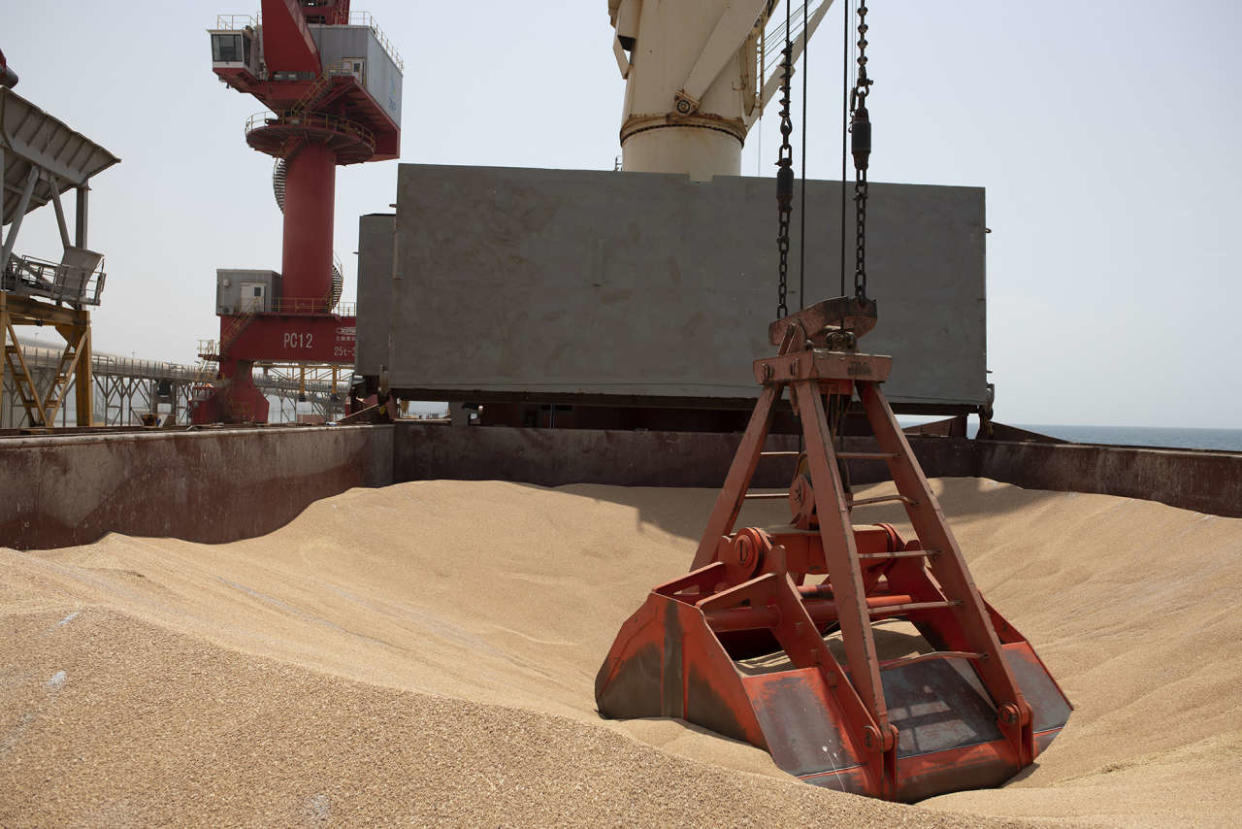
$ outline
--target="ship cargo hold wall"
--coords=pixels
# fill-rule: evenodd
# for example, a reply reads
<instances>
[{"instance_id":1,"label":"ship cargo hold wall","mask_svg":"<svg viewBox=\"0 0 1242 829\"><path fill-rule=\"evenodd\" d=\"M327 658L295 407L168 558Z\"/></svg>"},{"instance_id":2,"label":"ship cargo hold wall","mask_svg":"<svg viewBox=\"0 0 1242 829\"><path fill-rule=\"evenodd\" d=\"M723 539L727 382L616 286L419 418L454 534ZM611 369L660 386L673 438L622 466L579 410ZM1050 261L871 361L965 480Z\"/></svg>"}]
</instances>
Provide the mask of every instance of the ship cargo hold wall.
<instances>
[{"instance_id":1,"label":"ship cargo hold wall","mask_svg":"<svg viewBox=\"0 0 1242 829\"><path fill-rule=\"evenodd\" d=\"M315 501L350 489L424 480L501 480L546 486L589 483L629 486L719 487L740 440L739 434L451 426L404 421L391 425L166 431L86 430L67 435L0 435L0 548L41 549L90 543L111 532L214 543L258 536L278 529ZM1106 494L1152 500L1213 515L1242 517L1242 453L910 435L910 443L927 476L989 478L1029 489ZM760 466L756 486L785 487L794 473L791 459L775 458ZM849 460L849 475L857 485L885 478L882 462ZM796 436L773 435L769 449L796 450ZM846 438L847 451L875 451L867 439Z\"/></svg>"},{"instance_id":2,"label":"ship cargo hold wall","mask_svg":"<svg viewBox=\"0 0 1242 829\"><path fill-rule=\"evenodd\" d=\"M109 533L148 537L170 537L205 543L220 543L259 536L283 526L313 502L358 487L378 487L393 484L394 426L223 428L196 430L85 430L71 435L0 435L0 548L41 549L91 543Z\"/></svg>"},{"instance_id":3,"label":"ship cargo hold wall","mask_svg":"<svg viewBox=\"0 0 1242 829\"><path fill-rule=\"evenodd\" d=\"M396 217L364 216L359 249L359 372L387 376L391 387L406 398L433 400L543 399L642 405L750 405L759 389L750 370L754 359L774 353L766 338L768 323L777 316L776 185L768 178L725 177L698 183L677 175L474 167L400 165ZM863 342L863 350L896 357L887 393L894 404L934 411L971 410L987 405L985 275L985 200L982 188L872 184L868 223L869 293L879 301L880 324ZM807 182L806 302L841 294L841 183ZM799 218L794 215L788 307L799 309ZM853 204L847 229L847 291L853 293Z\"/></svg>"}]
</instances>

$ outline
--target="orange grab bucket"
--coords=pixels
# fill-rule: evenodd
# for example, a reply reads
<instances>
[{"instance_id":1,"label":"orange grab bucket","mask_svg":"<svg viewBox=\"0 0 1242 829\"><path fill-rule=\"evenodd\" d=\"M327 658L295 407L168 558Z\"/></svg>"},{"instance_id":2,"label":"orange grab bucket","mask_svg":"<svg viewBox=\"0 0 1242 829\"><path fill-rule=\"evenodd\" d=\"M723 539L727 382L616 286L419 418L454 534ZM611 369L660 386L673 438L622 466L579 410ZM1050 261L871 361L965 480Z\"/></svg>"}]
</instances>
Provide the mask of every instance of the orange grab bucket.
<instances>
[{"instance_id":1,"label":"orange grab bucket","mask_svg":"<svg viewBox=\"0 0 1242 829\"><path fill-rule=\"evenodd\" d=\"M654 588L641 608L624 623L595 681L599 713L610 718L676 717L767 750L780 768L813 785L906 802L959 790L998 786L1032 763L1066 724L1072 707L1027 640L981 597L933 494L881 390L892 359L857 352L852 344L875 324L874 301L856 298L830 300L773 323L770 334L781 353L754 364L762 392L698 549L691 573ZM793 520L787 527L734 529L772 422L774 406L787 390L802 426L805 447L789 496ZM851 460L886 461L898 494L856 501L842 480L843 462ZM860 403L874 438L874 451L849 453L834 448L841 413ZM884 501L901 502L918 538L906 541L889 525L854 525L853 511Z\"/></svg>"}]
</instances>

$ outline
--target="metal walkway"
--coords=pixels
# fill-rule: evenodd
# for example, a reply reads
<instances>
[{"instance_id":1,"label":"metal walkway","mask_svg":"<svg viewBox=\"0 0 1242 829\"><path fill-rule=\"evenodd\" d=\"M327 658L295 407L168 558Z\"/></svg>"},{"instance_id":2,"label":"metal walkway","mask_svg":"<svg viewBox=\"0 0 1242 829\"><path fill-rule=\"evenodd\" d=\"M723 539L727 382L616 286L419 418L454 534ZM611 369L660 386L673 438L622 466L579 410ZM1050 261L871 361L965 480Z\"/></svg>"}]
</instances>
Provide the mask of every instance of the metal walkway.
<instances>
[{"instance_id":1,"label":"metal walkway","mask_svg":"<svg viewBox=\"0 0 1242 829\"><path fill-rule=\"evenodd\" d=\"M164 415L174 415L177 422L185 422L188 403L196 385L214 377L214 367L157 361L97 353L91 356L92 381L94 388L95 418L99 425L112 426L140 425L143 415L155 412L163 403ZM254 383L266 394L275 399L282 420L295 420L299 398L303 395L315 413L329 420L341 411L342 402L335 398L331 381L323 379L307 379L304 385L299 378L258 372ZM23 342L23 352L31 374L41 389L51 383L62 357L61 350ZM4 407L0 412L0 428L19 428L29 425L11 376L5 375ZM61 409L58 426L66 427L75 424L75 410L69 405Z\"/></svg>"}]
</instances>

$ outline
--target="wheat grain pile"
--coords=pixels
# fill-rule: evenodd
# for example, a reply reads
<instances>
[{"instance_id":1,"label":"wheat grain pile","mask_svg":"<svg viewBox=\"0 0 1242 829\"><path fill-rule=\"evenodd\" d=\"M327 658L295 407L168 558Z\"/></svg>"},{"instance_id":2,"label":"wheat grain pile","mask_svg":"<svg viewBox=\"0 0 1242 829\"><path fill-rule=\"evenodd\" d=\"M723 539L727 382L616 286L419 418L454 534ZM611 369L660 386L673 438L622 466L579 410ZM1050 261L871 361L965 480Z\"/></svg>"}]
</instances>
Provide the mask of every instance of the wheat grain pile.
<instances>
[{"instance_id":1,"label":"wheat grain pile","mask_svg":"<svg viewBox=\"0 0 1242 829\"><path fill-rule=\"evenodd\" d=\"M945 480L934 483L985 596L1031 639L1078 709L1037 768L1003 789L955 794L907 807L816 789L785 777L761 751L670 721L604 722L594 713L593 677L620 624L654 584L684 573L716 492L581 486L551 489L497 482L423 482L351 492L315 504L289 526L262 538L224 545L110 536L97 544L37 554L0 550L0 826L197 824L696 825L1002 826L1007 825L1233 826L1242 816L1242 618L1231 598L1242 583L1242 523L1119 498L1028 491L983 480ZM780 522L783 506L762 502L743 513L743 522ZM866 517L901 524L900 512L880 507Z\"/></svg>"}]
</instances>

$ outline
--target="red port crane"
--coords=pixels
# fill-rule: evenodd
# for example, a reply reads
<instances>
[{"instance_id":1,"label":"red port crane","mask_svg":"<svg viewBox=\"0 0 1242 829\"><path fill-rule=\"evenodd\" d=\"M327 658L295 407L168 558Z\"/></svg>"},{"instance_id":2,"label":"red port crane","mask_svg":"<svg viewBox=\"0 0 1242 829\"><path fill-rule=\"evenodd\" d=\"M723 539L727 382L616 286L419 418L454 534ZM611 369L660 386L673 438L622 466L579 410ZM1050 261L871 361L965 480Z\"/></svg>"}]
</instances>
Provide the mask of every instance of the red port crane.
<instances>
[{"instance_id":1,"label":"red port crane","mask_svg":"<svg viewBox=\"0 0 1242 829\"><path fill-rule=\"evenodd\" d=\"M197 395L190 415L194 423L267 421L268 403L251 378L255 365L351 366L355 357L355 318L349 308L338 308L342 278L332 250L336 166L398 158L400 145L402 62L368 13L351 13L349 0L262 0L261 17L220 16L211 32L214 73L234 90L257 97L269 110L249 118L245 134L248 145L277 159L274 176L275 195L284 213L282 271L224 270L217 271L217 312L221 319L218 345L202 357L219 362L218 376Z\"/></svg>"}]
</instances>

